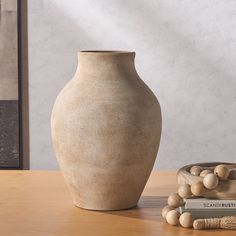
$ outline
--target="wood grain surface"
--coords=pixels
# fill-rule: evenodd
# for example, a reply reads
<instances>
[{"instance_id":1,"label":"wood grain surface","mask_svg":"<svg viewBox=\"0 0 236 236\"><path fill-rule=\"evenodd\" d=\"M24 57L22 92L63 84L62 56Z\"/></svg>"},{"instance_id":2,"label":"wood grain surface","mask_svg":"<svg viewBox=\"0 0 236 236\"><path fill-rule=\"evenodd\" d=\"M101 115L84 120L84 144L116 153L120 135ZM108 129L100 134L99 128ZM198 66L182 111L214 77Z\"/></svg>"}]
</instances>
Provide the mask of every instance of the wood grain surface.
<instances>
[{"instance_id":1,"label":"wood grain surface","mask_svg":"<svg viewBox=\"0 0 236 236\"><path fill-rule=\"evenodd\" d=\"M74 206L73 205L63 179L61 173L57 171L0 171L0 235L9 235L13 236L18 235L26 236L30 235L51 236L79 236L77 235L89 236L93 235L100 236L110 235L114 236L127 235L131 236L135 235L166 236L209 235L235 235L235 231L218 230L200 231L171 226L164 222L161 217L161 209L165 205L168 194L175 192L177 188L175 172L153 172L137 207L129 210L105 212L91 211L83 210Z\"/></svg>"}]
</instances>

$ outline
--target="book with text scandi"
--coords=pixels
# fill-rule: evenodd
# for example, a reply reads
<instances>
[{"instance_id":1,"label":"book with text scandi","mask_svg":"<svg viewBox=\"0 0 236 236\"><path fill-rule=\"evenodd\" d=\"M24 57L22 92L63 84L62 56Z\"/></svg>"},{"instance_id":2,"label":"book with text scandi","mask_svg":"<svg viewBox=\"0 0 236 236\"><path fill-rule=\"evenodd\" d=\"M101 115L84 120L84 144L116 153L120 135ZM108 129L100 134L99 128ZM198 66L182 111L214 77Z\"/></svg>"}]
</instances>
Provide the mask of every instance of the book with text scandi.
<instances>
[{"instance_id":1,"label":"book with text scandi","mask_svg":"<svg viewBox=\"0 0 236 236\"><path fill-rule=\"evenodd\" d=\"M185 206L186 209L190 208L193 209L197 209L201 208L206 209L213 209L211 208L218 209L224 208L227 209L236 209L236 200L217 200L202 198L199 198L195 199L186 199Z\"/></svg>"}]
</instances>

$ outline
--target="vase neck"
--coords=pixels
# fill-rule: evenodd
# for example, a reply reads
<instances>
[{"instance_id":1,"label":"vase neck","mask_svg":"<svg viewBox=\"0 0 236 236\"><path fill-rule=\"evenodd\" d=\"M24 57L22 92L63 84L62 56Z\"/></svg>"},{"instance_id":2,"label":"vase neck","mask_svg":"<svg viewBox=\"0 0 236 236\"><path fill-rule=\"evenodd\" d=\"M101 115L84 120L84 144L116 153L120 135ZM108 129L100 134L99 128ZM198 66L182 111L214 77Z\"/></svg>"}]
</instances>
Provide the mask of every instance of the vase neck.
<instances>
[{"instance_id":1,"label":"vase neck","mask_svg":"<svg viewBox=\"0 0 236 236\"><path fill-rule=\"evenodd\" d=\"M131 74L136 73L135 67L134 64L135 53L133 52L117 51L82 51L78 53L78 58L79 62L78 67L78 73L80 74L87 75L82 77L88 78L95 77L112 79L113 78L117 78L117 73L120 74ZM115 77L113 76L116 75Z\"/></svg>"}]
</instances>

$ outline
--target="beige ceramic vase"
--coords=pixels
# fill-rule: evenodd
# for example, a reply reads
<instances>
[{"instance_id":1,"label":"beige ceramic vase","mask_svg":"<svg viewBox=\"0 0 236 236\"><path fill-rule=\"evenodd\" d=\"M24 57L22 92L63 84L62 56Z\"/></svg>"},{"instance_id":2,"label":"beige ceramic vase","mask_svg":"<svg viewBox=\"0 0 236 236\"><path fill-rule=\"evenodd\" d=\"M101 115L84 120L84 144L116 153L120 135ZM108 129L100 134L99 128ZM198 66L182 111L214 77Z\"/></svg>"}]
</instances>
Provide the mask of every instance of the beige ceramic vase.
<instances>
[{"instance_id":1,"label":"beige ceramic vase","mask_svg":"<svg viewBox=\"0 0 236 236\"><path fill-rule=\"evenodd\" d=\"M134 62L135 53L119 51L81 51L79 55L79 63L78 68L73 78L64 88L57 97L52 113L51 122L53 143L57 158L75 205L82 208L97 210L118 210L132 207L137 204L154 164L160 142L161 128L161 111L157 98L139 77L135 69Z\"/></svg>"}]
</instances>

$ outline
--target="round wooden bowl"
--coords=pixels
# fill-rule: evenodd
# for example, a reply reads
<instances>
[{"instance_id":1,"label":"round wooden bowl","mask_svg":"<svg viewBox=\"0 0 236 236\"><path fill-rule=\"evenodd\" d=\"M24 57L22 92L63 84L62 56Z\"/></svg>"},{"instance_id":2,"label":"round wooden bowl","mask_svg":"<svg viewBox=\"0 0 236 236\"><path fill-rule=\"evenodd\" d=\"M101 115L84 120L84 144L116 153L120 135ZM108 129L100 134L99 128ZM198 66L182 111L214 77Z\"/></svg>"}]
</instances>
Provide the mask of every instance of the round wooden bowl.
<instances>
[{"instance_id":1,"label":"round wooden bowl","mask_svg":"<svg viewBox=\"0 0 236 236\"><path fill-rule=\"evenodd\" d=\"M191 167L197 165L202 167L205 169L209 169L214 170L215 166L219 165L220 164L226 164L230 171L230 174L229 179L225 180L220 180L218 186L213 190L206 190L206 191L203 195L203 197L215 199L236 199L236 164L232 163L218 162L210 162L208 163L197 163L185 166L180 169L177 173L177 181L179 185L182 184L189 184L191 185L200 181L203 181L203 177L191 175L190 172Z\"/></svg>"}]
</instances>

